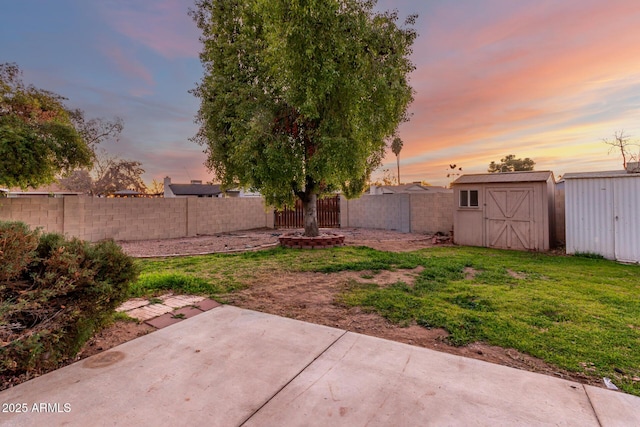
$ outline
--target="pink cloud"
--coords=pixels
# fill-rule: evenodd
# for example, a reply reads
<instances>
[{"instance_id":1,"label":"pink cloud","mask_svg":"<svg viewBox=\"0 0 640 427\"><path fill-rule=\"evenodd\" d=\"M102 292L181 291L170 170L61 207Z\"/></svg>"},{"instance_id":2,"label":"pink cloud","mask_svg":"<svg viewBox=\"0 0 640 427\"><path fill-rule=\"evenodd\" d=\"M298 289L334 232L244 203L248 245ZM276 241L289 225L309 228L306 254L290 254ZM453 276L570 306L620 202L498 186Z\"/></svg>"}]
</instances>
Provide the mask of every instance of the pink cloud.
<instances>
[{"instance_id":1,"label":"pink cloud","mask_svg":"<svg viewBox=\"0 0 640 427\"><path fill-rule=\"evenodd\" d=\"M136 87L130 90L130 95L137 97L147 95L151 93L150 87L154 87L155 83L152 73L131 53L126 53L117 46L112 45L104 48L105 53L109 59L116 67L130 78L134 80L140 80L147 86L143 87Z\"/></svg>"},{"instance_id":2,"label":"pink cloud","mask_svg":"<svg viewBox=\"0 0 640 427\"><path fill-rule=\"evenodd\" d=\"M113 0L103 6L103 13L109 23L119 32L129 38L147 47L166 58L171 59L186 57L197 57L199 50L198 29L187 14L191 2L186 2L182 0L153 0L143 1Z\"/></svg>"}]
</instances>

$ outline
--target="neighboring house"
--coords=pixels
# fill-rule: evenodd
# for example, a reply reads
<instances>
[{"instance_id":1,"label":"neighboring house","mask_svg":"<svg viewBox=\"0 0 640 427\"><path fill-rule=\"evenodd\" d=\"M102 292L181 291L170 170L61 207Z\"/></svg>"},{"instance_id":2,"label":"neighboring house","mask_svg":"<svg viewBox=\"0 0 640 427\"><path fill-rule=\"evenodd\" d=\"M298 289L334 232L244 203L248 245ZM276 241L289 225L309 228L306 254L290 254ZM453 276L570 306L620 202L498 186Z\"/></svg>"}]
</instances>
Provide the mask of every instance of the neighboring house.
<instances>
[{"instance_id":1,"label":"neighboring house","mask_svg":"<svg viewBox=\"0 0 640 427\"><path fill-rule=\"evenodd\" d=\"M230 189L225 191L225 195L228 197L261 197L261 194L258 192L254 192L246 190L239 188L241 189Z\"/></svg>"},{"instance_id":2,"label":"neighboring house","mask_svg":"<svg viewBox=\"0 0 640 427\"><path fill-rule=\"evenodd\" d=\"M394 185L382 185L384 186L371 185L369 193L371 195L398 194L414 194L437 193L450 193L453 191L444 187L432 186L427 186L423 185L419 182L415 182L410 184Z\"/></svg>"},{"instance_id":3,"label":"neighboring house","mask_svg":"<svg viewBox=\"0 0 640 427\"><path fill-rule=\"evenodd\" d=\"M452 184L454 191L454 244L510 249L546 251L555 245L555 180L552 171L531 171L529 172L513 172L464 175L455 180Z\"/></svg>"},{"instance_id":4,"label":"neighboring house","mask_svg":"<svg viewBox=\"0 0 640 427\"><path fill-rule=\"evenodd\" d=\"M239 188L230 189L223 192L220 184L204 184L199 180L191 180L191 184L173 184L170 177L165 177L164 182L164 197L220 197L259 197L262 195L257 192L253 192Z\"/></svg>"},{"instance_id":5,"label":"neighboring house","mask_svg":"<svg viewBox=\"0 0 640 427\"><path fill-rule=\"evenodd\" d=\"M171 183L171 177L164 177L164 198L183 197L223 197L223 193L220 189L220 185L204 184L199 180L193 180L188 184L177 184Z\"/></svg>"},{"instance_id":6,"label":"neighboring house","mask_svg":"<svg viewBox=\"0 0 640 427\"><path fill-rule=\"evenodd\" d=\"M606 258L625 262L640 263L640 222L638 218L640 211L640 166L637 162L627 163L627 170L565 174L566 248L567 254L582 253L591 253L600 255Z\"/></svg>"}]
</instances>

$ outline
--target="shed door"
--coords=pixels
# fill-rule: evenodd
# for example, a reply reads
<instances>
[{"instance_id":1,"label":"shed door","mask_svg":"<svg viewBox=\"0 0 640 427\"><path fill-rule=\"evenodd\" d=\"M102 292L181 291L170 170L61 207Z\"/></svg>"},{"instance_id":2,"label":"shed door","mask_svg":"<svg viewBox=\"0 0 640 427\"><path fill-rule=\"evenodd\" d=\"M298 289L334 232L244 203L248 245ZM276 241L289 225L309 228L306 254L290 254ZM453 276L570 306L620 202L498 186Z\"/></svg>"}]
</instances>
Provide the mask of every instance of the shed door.
<instances>
[{"instance_id":1,"label":"shed door","mask_svg":"<svg viewBox=\"0 0 640 427\"><path fill-rule=\"evenodd\" d=\"M485 228L486 246L495 248L516 249L535 249L535 228L533 210L534 191L531 187L519 188L504 188L488 187L485 194L486 206Z\"/></svg>"},{"instance_id":2,"label":"shed door","mask_svg":"<svg viewBox=\"0 0 640 427\"><path fill-rule=\"evenodd\" d=\"M640 198L637 193L637 185L632 185L638 181L634 178L621 178L613 180L614 186L614 241L615 259L619 261L636 263L640 261L640 222L637 217L640 210Z\"/></svg>"}]
</instances>

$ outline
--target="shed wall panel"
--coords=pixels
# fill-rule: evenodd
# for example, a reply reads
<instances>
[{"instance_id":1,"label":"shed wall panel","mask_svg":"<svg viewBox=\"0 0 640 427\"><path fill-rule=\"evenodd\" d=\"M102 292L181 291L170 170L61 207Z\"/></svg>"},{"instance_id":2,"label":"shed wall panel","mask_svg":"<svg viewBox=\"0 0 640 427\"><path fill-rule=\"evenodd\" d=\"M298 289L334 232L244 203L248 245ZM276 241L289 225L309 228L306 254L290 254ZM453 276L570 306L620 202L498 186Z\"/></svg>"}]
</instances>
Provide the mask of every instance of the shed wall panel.
<instances>
[{"instance_id":1,"label":"shed wall panel","mask_svg":"<svg viewBox=\"0 0 640 427\"><path fill-rule=\"evenodd\" d=\"M615 259L614 228L613 220L614 214L614 200L613 183L610 178L594 178L590 179L566 179L565 184L566 239L566 253L571 254L578 252L599 254L610 259Z\"/></svg>"}]
</instances>

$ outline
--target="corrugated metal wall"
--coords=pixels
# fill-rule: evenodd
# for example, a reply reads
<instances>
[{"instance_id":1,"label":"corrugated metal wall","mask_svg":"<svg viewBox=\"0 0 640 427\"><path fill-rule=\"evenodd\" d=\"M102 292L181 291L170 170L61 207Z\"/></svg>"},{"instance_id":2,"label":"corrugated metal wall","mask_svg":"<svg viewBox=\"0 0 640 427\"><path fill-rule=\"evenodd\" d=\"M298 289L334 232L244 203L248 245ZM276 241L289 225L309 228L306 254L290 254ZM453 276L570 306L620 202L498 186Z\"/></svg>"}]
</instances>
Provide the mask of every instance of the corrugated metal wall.
<instances>
[{"instance_id":1,"label":"corrugated metal wall","mask_svg":"<svg viewBox=\"0 0 640 427\"><path fill-rule=\"evenodd\" d=\"M620 261L629 262L640 262L640 179L630 177L614 179L615 217L615 258Z\"/></svg>"},{"instance_id":2,"label":"corrugated metal wall","mask_svg":"<svg viewBox=\"0 0 640 427\"><path fill-rule=\"evenodd\" d=\"M566 251L570 254L578 252L600 254L606 258L629 262L640 262L640 224L637 217L640 212L640 179L635 176L622 176L618 177L599 177L572 179L565 180L566 235Z\"/></svg>"}]
</instances>

